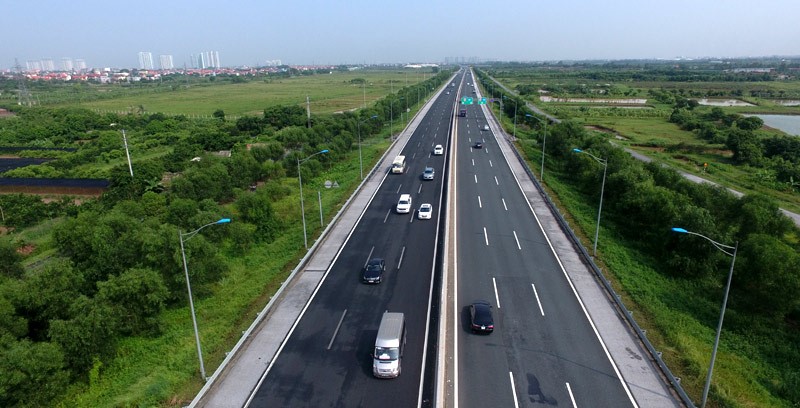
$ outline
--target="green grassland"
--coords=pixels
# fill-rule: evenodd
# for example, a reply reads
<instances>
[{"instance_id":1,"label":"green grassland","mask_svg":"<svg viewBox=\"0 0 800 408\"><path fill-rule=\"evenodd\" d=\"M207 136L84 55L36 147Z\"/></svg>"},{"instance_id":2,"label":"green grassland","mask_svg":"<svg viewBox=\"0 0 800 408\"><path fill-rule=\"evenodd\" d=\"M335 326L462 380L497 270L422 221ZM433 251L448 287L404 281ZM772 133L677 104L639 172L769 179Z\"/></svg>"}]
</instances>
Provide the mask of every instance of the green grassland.
<instances>
[{"instance_id":1,"label":"green grassland","mask_svg":"<svg viewBox=\"0 0 800 408\"><path fill-rule=\"evenodd\" d=\"M210 117L215 110L222 109L227 116L260 115L265 108L278 105L305 105L308 96L312 114L326 114L360 108L373 102L400 88L413 85L431 76L431 72L407 69L394 70L334 71L329 74L321 74L284 78L255 79L242 83L219 82L187 87L177 86L162 92L142 94L111 99L85 102L68 102L72 106L78 106L100 111L133 112L143 107L145 112L172 115L203 116ZM108 92L102 87L86 89L86 92ZM367 82L363 86L359 79L363 79Z\"/></svg>"}]
</instances>

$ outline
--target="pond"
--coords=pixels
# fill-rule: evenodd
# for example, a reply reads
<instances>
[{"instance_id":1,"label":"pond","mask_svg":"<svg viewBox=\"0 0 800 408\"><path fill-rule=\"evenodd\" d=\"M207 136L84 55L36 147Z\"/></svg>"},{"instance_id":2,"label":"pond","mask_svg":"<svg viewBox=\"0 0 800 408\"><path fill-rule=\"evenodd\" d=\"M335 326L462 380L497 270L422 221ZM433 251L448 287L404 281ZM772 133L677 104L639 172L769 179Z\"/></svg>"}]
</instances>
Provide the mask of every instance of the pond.
<instances>
[{"instance_id":1,"label":"pond","mask_svg":"<svg viewBox=\"0 0 800 408\"><path fill-rule=\"evenodd\" d=\"M790 135L796 136L800 136L800 115L786 115L764 114L759 114L757 115L744 115L747 116L756 116L762 119L765 125L782 131Z\"/></svg>"},{"instance_id":2,"label":"pond","mask_svg":"<svg viewBox=\"0 0 800 408\"><path fill-rule=\"evenodd\" d=\"M703 98L701 99L697 99L697 101L700 105L715 106L754 106L753 104L736 99L711 99Z\"/></svg>"}]
</instances>

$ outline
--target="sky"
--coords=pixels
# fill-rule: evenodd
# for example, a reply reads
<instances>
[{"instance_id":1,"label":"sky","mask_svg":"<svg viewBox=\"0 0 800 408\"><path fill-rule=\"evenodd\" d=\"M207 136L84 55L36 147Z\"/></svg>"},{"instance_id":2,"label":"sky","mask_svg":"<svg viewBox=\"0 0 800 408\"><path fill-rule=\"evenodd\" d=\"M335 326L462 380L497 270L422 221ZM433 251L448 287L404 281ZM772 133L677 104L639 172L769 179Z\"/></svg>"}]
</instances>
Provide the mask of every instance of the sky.
<instances>
[{"instance_id":1,"label":"sky","mask_svg":"<svg viewBox=\"0 0 800 408\"><path fill-rule=\"evenodd\" d=\"M218 51L221 66L259 66L272 59L288 65L441 62L448 58L514 61L543 61L605 59L727 58L769 56L800 56L800 0L550 0L405 0L399 1L371 0L158 0L118 1L100 0L1 0L0 5L0 70L14 68L16 58L24 69L26 60L52 59L58 66L62 58L84 59L89 67L138 68L138 52L151 51L157 67L160 54L172 54L175 67L190 66L189 55L207 51Z\"/></svg>"}]
</instances>

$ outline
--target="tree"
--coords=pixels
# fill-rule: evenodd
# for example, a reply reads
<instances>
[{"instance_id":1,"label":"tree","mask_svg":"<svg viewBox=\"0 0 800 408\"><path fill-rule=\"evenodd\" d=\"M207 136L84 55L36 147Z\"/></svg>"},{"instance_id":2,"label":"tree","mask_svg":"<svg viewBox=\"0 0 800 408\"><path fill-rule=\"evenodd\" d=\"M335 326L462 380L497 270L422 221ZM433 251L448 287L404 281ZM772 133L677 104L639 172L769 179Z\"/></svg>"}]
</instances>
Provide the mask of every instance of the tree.
<instances>
[{"instance_id":1,"label":"tree","mask_svg":"<svg viewBox=\"0 0 800 408\"><path fill-rule=\"evenodd\" d=\"M253 193L246 192L240 195L235 203L240 216L243 220L256 226L256 231L258 239L264 241L271 240L280 227L280 222L275 216L266 189L261 189Z\"/></svg>"},{"instance_id":2,"label":"tree","mask_svg":"<svg viewBox=\"0 0 800 408\"><path fill-rule=\"evenodd\" d=\"M18 313L28 319L27 335L30 339L40 341L46 340L50 322L55 319L64 319L69 317L73 302L84 293L88 292L87 283L82 273L73 267L66 261L60 261L49 265L20 284L19 289L8 294Z\"/></svg>"},{"instance_id":3,"label":"tree","mask_svg":"<svg viewBox=\"0 0 800 408\"><path fill-rule=\"evenodd\" d=\"M97 302L85 296L80 296L74 303L71 309L72 318L52 320L50 327L50 338L64 350L66 367L76 373L82 373L91 366L96 358L102 359L112 355L118 338L118 329L119 321L112 308L104 302Z\"/></svg>"},{"instance_id":4,"label":"tree","mask_svg":"<svg viewBox=\"0 0 800 408\"><path fill-rule=\"evenodd\" d=\"M739 236L744 239L751 234L767 234L775 237L780 238L793 228L792 222L785 216L780 211L775 201L768 197L760 194L753 194L742 197L738 202L737 208L734 213L736 214L739 228Z\"/></svg>"},{"instance_id":5,"label":"tree","mask_svg":"<svg viewBox=\"0 0 800 408\"><path fill-rule=\"evenodd\" d=\"M733 151L733 159L739 163L756 164L758 163L762 156L762 147L757 138L752 132L738 129L730 129L728 135L726 143L727 147Z\"/></svg>"},{"instance_id":6,"label":"tree","mask_svg":"<svg viewBox=\"0 0 800 408\"><path fill-rule=\"evenodd\" d=\"M58 345L46 342L34 342L27 340L14 340L6 336L0 336L0 370L3 374L0 378L0 405L7 407L33 407L52 406L53 400L65 390L69 383L68 373L64 371L65 361L64 353Z\"/></svg>"},{"instance_id":7,"label":"tree","mask_svg":"<svg viewBox=\"0 0 800 408\"><path fill-rule=\"evenodd\" d=\"M797 265L800 265L800 256L795 249L786 244L779 238L764 234L752 234L740 245L738 263L735 267L734 284L747 290L741 292L747 299L747 304L752 308L766 314L781 318L800 307L800 277L797 273Z\"/></svg>"},{"instance_id":8,"label":"tree","mask_svg":"<svg viewBox=\"0 0 800 408\"><path fill-rule=\"evenodd\" d=\"M16 248L8 238L4 237L0 237L0 275L13 278L20 278L24 272L24 269L21 264L22 256L17 252Z\"/></svg>"},{"instance_id":9,"label":"tree","mask_svg":"<svg viewBox=\"0 0 800 408\"><path fill-rule=\"evenodd\" d=\"M119 329L121 333L128 335L142 334L157 328L157 316L163 309L169 294L161 276L153 270L144 268L132 268L117 276L110 277L107 281L98 283L98 292L96 296L97 301L106 303L114 312L120 322Z\"/></svg>"},{"instance_id":10,"label":"tree","mask_svg":"<svg viewBox=\"0 0 800 408\"><path fill-rule=\"evenodd\" d=\"M225 121L225 114L223 110L221 109L217 109L212 113L212 117L213 117L222 121Z\"/></svg>"},{"instance_id":11,"label":"tree","mask_svg":"<svg viewBox=\"0 0 800 408\"><path fill-rule=\"evenodd\" d=\"M735 121L738 128L747 131L754 131L761 128L764 124L763 120L756 116L751 116L747 117L741 117Z\"/></svg>"}]
</instances>

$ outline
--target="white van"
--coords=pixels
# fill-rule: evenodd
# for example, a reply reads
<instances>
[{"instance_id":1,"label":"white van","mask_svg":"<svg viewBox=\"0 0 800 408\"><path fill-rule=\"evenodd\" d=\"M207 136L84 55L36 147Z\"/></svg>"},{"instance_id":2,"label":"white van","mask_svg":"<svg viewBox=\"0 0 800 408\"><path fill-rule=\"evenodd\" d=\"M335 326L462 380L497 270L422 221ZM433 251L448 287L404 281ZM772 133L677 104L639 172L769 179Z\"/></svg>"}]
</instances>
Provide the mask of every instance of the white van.
<instances>
[{"instance_id":1,"label":"white van","mask_svg":"<svg viewBox=\"0 0 800 408\"><path fill-rule=\"evenodd\" d=\"M412 203L412 199L410 194L401 194L396 207L396 213L409 213L411 209Z\"/></svg>"},{"instance_id":2,"label":"white van","mask_svg":"<svg viewBox=\"0 0 800 408\"><path fill-rule=\"evenodd\" d=\"M401 360L406 340L406 331L403 313L393 312L387 312L383 314L376 339L374 351L372 355L373 359L373 376L381 378L395 378L399 376L401 372Z\"/></svg>"},{"instance_id":3,"label":"white van","mask_svg":"<svg viewBox=\"0 0 800 408\"><path fill-rule=\"evenodd\" d=\"M396 174L400 173L404 173L406 168L406 163L405 156L401 155L398 155L394 160L392 164L391 172Z\"/></svg>"}]
</instances>

